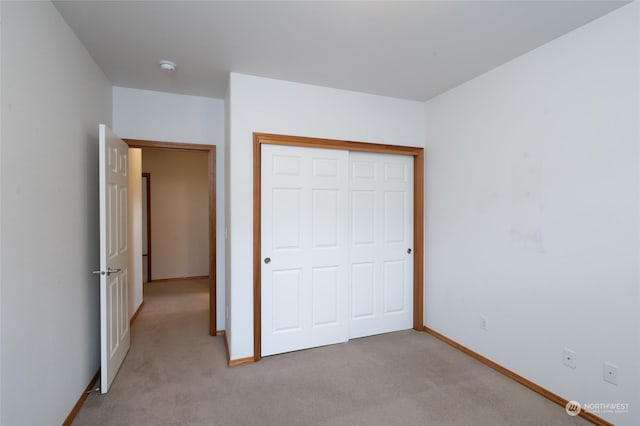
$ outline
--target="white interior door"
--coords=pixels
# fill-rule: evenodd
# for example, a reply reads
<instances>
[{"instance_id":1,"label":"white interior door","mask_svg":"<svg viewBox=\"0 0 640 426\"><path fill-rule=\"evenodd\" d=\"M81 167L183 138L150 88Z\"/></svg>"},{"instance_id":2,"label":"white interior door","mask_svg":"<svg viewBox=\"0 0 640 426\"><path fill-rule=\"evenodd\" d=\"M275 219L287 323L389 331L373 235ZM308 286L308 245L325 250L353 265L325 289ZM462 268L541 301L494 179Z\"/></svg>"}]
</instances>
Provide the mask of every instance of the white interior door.
<instances>
[{"instance_id":1,"label":"white interior door","mask_svg":"<svg viewBox=\"0 0 640 426\"><path fill-rule=\"evenodd\" d=\"M262 145L261 158L261 240L262 268L261 272L262 356L348 341L348 194L347 175L348 151L269 145Z\"/></svg>"},{"instance_id":2,"label":"white interior door","mask_svg":"<svg viewBox=\"0 0 640 426\"><path fill-rule=\"evenodd\" d=\"M101 390L103 394L107 392L130 347L130 334L128 312L128 207L128 146L101 123L99 127L99 155L100 241L100 296L101 360Z\"/></svg>"},{"instance_id":3,"label":"white interior door","mask_svg":"<svg viewBox=\"0 0 640 426\"><path fill-rule=\"evenodd\" d=\"M412 328L413 314L413 157L409 156L358 152L350 152L349 163L351 231L350 246L350 275L351 297L349 337L354 338Z\"/></svg>"}]
</instances>

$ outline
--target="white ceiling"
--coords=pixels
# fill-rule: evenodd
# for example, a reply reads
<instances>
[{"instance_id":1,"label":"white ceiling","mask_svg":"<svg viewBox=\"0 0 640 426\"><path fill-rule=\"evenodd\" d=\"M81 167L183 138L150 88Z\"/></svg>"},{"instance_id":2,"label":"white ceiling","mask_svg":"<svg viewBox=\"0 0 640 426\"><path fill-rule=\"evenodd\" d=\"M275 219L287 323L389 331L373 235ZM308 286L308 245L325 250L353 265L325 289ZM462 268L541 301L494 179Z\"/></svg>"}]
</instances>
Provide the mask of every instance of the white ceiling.
<instances>
[{"instance_id":1,"label":"white ceiling","mask_svg":"<svg viewBox=\"0 0 640 426\"><path fill-rule=\"evenodd\" d=\"M54 4L113 84L119 86L221 98L225 96L229 71L409 99L426 100L580 26L626 3L622 1L477 1L382 2L319 2L115 1L55 1ZM179 64L176 72L169 74L159 70L158 61L168 59Z\"/></svg>"}]
</instances>

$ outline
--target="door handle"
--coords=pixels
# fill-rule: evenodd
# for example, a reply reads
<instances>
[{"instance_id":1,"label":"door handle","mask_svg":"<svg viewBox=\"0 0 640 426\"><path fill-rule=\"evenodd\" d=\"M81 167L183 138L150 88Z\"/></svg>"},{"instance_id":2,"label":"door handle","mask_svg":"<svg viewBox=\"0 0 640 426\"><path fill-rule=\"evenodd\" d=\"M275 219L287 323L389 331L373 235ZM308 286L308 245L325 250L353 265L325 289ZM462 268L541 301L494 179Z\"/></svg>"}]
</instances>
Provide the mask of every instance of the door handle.
<instances>
[{"instance_id":1,"label":"door handle","mask_svg":"<svg viewBox=\"0 0 640 426\"><path fill-rule=\"evenodd\" d=\"M411 254L412 253L412 249L410 248L408 248L407 251L408 254Z\"/></svg>"},{"instance_id":2,"label":"door handle","mask_svg":"<svg viewBox=\"0 0 640 426\"><path fill-rule=\"evenodd\" d=\"M107 270L106 275L109 276L110 274L114 274L120 272L121 270L121 268L112 268L108 267Z\"/></svg>"},{"instance_id":3,"label":"door handle","mask_svg":"<svg viewBox=\"0 0 640 426\"><path fill-rule=\"evenodd\" d=\"M265 265L266 264L269 264L271 261L270 257L266 257L264 260Z\"/></svg>"},{"instance_id":4,"label":"door handle","mask_svg":"<svg viewBox=\"0 0 640 426\"><path fill-rule=\"evenodd\" d=\"M107 271L96 270L92 271L92 274L96 274L109 276L110 275L114 273L117 273L121 271L121 268L112 268L108 267L107 270Z\"/></svg>"}]
</instances>

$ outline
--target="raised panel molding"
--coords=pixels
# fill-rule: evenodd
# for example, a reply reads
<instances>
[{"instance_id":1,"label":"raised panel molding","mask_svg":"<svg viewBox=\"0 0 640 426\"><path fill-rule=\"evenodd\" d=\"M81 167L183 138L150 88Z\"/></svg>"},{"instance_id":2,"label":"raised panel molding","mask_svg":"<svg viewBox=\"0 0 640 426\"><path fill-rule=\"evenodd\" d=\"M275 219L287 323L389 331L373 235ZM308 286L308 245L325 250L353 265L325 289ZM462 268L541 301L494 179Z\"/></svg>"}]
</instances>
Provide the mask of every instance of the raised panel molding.
<instances>
[{"instance_id":1,"label":"raised panel molding","mask_svg":"<svg viewBox=\"0 0 640 426\"><path fill-rule=\"evenodd\" d=\"M338 160L331 158L314 158L312 162L313 176L316 177L338 177Z\"/></svg>"},{"instance_id":2,"label":"raised panel molding","mask_svg":"<svg viewBox=\"0 0 640 426\"><path fill-rule=\"evenodd\" d=\"M312 192L312 208L313 214L312 218L313 240L313 248L324 247L336 247L338 244L338 210L339 206L338 201L338 192L335 190L314 189Z\"/></svg>"},{"instance_id":3,"label":"raised panel molding","mask_svg":"<svg viewBox=\"0 0 640 426\"><path fill-rule=\"evenodd\" d=\"M407 308L405 301L404 285L400 285L405 279L406 260L398 260L396 261L388 261L384 262L383 282L384 314L392 314L405 312Z\"/></svg>"},{"instance_id":4,"label":"raised panel molding","mask_svg":"<svg viewBox=\"0 0 640 426\"><path fill-rule=\"evenodd\" d=\"M375 270L375 263L371 262L361 263L352 264L351 278L352 296L352 301L351 318L356 320L366 318L373 318L375 311Z\"/></svg>"},{"instance_id":5,"label":"raised panel molding","mask_svg":"<svg viewBox=\"0 0 640 426\"><path fill-rule=\"evenodd\" d=\"M406 193L403 191L385 191L384 196L384 215L385 243L401 243L405 241L406 225L404 219L406 216Z\"/></svg>"},{"instance_id":6,"label":"raised panel molding","mask_svg":"<svg viewBox=\"0 0 640 426\"><path fill-rule=\"evenodd\" d=\"M375 191L365 190L354 190L352 193L352 204L351 213L352 219L352 245L356 246L371 245L375 243L375 230L376 214L375 210L376 202L376 196Z\"/></svg>"},{"instance_id":7,"label":"raised panel molding","mask_svg":"<svg viewBox=\"0 0 640 426\"><path fill-rule=\"evenodd\" d=\"M300 248L301 242L301 194L299 189L273 189L273 206L274 226L273 249L277 250L290 249L296 249Z\"/></svg>"},{"instance_id":8,"label":"raised panel molding","mask_svg":"<svg viewBox=\"0 0 640 426\"><path fill-rule=\"evenodd\" d=\"M273 161L273 165L272 170L274 176L300 176L301 170L301 160L299 157L289 156L274 156Z\"/></svg>"},{"instance_id":9,"label":"raised panel molding","mask_svg":"<svg viewBox=\"0 0 640 426\"><path fill-rule=\"evenodd\" d=\"M276 333L286 332L299 329L301 325L300 310L300 298L301 270L297 269L291 270L282 270L273 272L273 303L274 311L273 332Z\"/></svg>"},{"instance_id":10,"label":"raised panel molding","mask_svg":"<svg viewBox=\"0 0 640 426\"><path fill-rule=\"evenodd\" d=\"M338 324L338 286L345 283L339 283L338 266L331 266L329 267L313 268L312 278L313 294L313 302L312 327L319 327Z\"/></svg>"}]
</instances>

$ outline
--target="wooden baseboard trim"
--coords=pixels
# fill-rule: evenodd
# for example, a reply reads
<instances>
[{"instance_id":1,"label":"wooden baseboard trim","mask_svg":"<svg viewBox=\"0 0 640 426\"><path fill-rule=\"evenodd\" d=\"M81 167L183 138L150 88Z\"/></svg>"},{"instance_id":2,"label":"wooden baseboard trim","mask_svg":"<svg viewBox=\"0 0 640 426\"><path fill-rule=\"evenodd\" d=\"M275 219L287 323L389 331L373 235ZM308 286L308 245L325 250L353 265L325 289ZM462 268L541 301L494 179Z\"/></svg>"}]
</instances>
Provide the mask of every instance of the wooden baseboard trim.
<instances>
[{"instance_id":1,"label":"wooden baseboard trim","mask_svg":"<svg viewBox=\"0 0 640 426\"><path fill-rule=\"evenodd\" d=\"M229 359L228 365L229 367L233 367L254 363L255 361L253 356L249 357L241 358L230 360Z\"/></svg>"},{"instance_id":2,"label":"wooden baseboard trim","mask_svg":"<svg viewBox=\"0 0 640 426\"><path fill-rule=\"evenodd\" d=\"M153 279L147 282L150 283L156 283L160 282L177 281L194 280L205 279L209 279L209 276L193 276L189 277L183 277L169 278Z\"/></svg>"},{"instance_id":3,"label":"wooden baseboard trim","mask_svg":"<svg viewBox=\"0 0 640 426\"><path fill-rule=\"evenodd\" d=\"M216 332L216 336L224 336L225 334L225 330L217 330Z\"/></svg>"},{"instance_id":4,"label":"wooden baseboard trim","mask_svg":"<svg viewBox=\"0 0 640 426\"><path fill-rule=\"evenodd\" d=\"M569 401L552 392L515 373L483 356L426 326L422 329L427 333L457 349L493 369L506 376L555 403L556 403L564 408ZM598 426L614 426L613 424L595 415L584 410L580 410L579 416Z\"/></svg>"},{"instance_id":5,"label":"wooden baseboard trim","mask_svg":"<svg viewBox=\"0 0 640 426\"><path fill-rule=\"evenodd\" d=\"M253 356L249 357L236 359L233 360L230 358L230 354L227 334L223 331L218 331L218 333L222 333L224 337L225 346L227 355L228 367L234 367L242 365L250 364L255 362Z\"/></svg>"},{"instance_id":6,"label":"wooden baseboard trim","mask_svg":"<svg viewBox=\"0 0 640 426\"><path fill-rule=\"evenodd\" d=\"M87 398L90 392L92 391L100 376L100 368L98 370L76 403L67 417L62 424L62 426L70 426Z\"/></svg>"},{"instance_id":7,"label":"wooden baseboard trim","mask_svg":"<svg viewBox=\"0 0 640 426\"><path fill-rule=\"evenodd\" d=\"M136 320L142 309L144 304L144 301L142 301L136 311L130 319L130 327L132 326L135 320Z\"/></svg>"}]
</instances>

